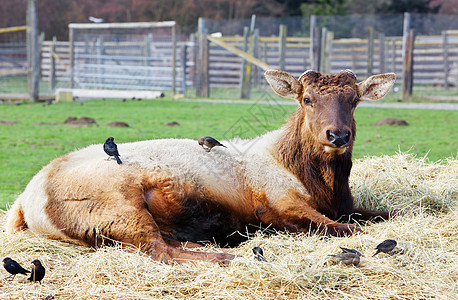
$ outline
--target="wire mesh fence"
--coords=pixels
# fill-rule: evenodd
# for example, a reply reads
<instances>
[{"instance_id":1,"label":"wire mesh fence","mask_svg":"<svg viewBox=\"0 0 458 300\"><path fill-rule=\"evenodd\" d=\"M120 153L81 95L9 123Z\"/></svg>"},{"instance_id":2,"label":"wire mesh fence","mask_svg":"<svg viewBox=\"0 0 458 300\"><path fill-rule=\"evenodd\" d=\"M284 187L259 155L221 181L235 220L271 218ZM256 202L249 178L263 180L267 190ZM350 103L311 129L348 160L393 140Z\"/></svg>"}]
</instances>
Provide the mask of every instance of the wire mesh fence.
<instances>
[{"instance_id":1,"label":"wire mesh fence","mask_svg":"<svg viewBox=\"0 0 458 300\"><path fill-rule=\"evenodd\" d=\"M155 22L147 23L138 23L86 24L70 24L70 58L72 67L69 74L70 88L120 89L147 90L174 90L182 86L179 81L183 81L182 77L177 77L179 67L177 60L175 22Z\"/></svg>"},{"instance_id":2,"label":"wire mesh fence","mask_svg":"<svg viewBox=\"0 0 458 300\"><path fill-rule=\"evenodd\" d=\"M188 34L196 30L175 28L175 32L169 27L144 28L140 26L129 28L116 28L106 22L104 30L91 23L89 27L76 29L68 41L42 41L41 46L40 69L41 75L40 94L51 93L57 88L64 87L95 89L123 89L175 91L182 94L192 87L197 89L202 80L198 73L205 65L210 87L223 88L239 88L244 80L244 69L252 67L249 75L251 86L259 87L265 86L262 68L248 64L245 58L209 41L207 57L199 58L200 45L199 34ZM395 72L400 80L403 76L404 52L403 38L406 28L406 15L348 15L344 16L315 16L280 18L262 18L218 21L206 20L205 31L209 36L244 52L272 67L285 70L296 76L311 68L327 73L334 73L347 68L354 70L361 79L375 73ZM444 88L457 85L458 53L458 17L443 15L409 14L408 27L415 32L415 42L413 52L413 84ZM27 71L26 30L12 33L0 33L0 93L27 93ZM319 28L321 57L318 64L312 54L313 27ZM243 34L247 27L249 32L248 37Z\"/></svg>"},{"instance_id":3,"label":"wire mesh fence","mask_svg":"<svg viewBox=\"0 0 458 300\"><path fill-rule=\"evenodd\" d=\"M254 33L249 38L255 39L252 54L273 67L287 71L298 77L304 70L311 68L326 73L335 73L343 69L350 68L362 78L378 73L393 72L397 74L399 85L403 78L405 50L404 39L407 30L413 30L415 38L412 54L413 60L413 70L412 79L414 84L445 88L457 85L458 53L458 18L444 15L401 14L397 15L381 15L315 16L274 19L256 18L254 28L251 19L236 21L206 21L206 29L210 35L215 35L238 49L244 49L244 28L251 28ZM240 78L243 74L241 58L213 43L210 47L210 74L215 74L210 79L209 86L220 87L235 86L241 82ZM262 72L257 72L255 67L252 83L261 82ZM282 26L286 27L287 33L283 43L281 36ZM319 40L314 42L314 28L318 28ZM318 53L313 53L316 46L319 48ZM224 57L226 64L221 64ZM320 57L315 61L314 55ZM239 68L235 67L237 60Z\"/></svg>"},{"instance_id":4,"label":"wire mesh fence","mask_svg":"<svg viewBox=\"0 0 458 300\"><path fill-rule=\"evenodd\" d=\"M334 32L334 38L338 39L343 38L367 38L370 27L377 33L382 33L388 36L403 36L403 30L404 14L396 14L394 15L346 15L314 16L316 19L316 25L320 27L325 27L330 31ZM272 18L256 18L256 28L259 29L260 36L278 36L280 24L288 26L288 36L310 37L310 23L312 16L304 16L302 17ZM458 18L453 15L438 15L420 14L410 13L410 28L414 30L417 35L440 35L444 30L458 29ZM243 35L243 28L250 25L252 19L243 19L239 20L228 20L224 21L206 20L206 26L209 33L221 32L223 36Z\"/></svg>"},{"instance_id":5,"label":"wire mesh fence","mask_svg":"<svg viewBox=\"0 0 458 300\"><path fill-rule=\"evenodd\" d=\"M28 93L27 68L27 54L26 31L26 26L18 26L16 27L0 28L0 95L14 94L16 95Z\"/></svg>"}]
</instances>

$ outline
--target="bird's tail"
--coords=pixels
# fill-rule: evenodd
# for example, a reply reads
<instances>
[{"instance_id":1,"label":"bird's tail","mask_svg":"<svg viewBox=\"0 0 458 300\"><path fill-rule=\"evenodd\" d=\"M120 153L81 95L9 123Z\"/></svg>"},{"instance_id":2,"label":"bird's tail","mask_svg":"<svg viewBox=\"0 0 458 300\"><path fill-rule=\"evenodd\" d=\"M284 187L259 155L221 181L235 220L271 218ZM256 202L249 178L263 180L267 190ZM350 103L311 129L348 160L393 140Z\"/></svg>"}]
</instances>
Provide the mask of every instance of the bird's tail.
<instances>
[{"instance_id":1,"label":"bird's tail","mask_svg":"<svg viewBox=\"0 0 458 300\"><path fill-rule=\"evenodd\" d=\"M373 256L377 255L380 251L378 248L376 252Z\"/></svg>"},{"instance_id":2,"label":"bird's tail","mask_svg":"<svg viewBox=\"0 0 458 300\"><path fill-rule=\"evenodd\" d=\"M116 155L114 156L118 164L122 164L122 162L120 158L118 158L120 157Z\"/></svg>"}]
</instances>

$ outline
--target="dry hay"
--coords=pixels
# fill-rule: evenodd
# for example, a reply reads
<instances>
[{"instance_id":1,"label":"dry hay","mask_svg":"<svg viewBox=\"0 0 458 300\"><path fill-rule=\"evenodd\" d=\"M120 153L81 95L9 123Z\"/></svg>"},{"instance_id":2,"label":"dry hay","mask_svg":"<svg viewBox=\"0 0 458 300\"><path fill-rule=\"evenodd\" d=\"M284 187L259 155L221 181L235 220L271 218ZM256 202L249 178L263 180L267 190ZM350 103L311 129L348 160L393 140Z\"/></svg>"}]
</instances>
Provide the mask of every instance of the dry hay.
<instances>
[{"instance_id":1,"label":"dry hay","mask_svg":"<svg viewBox=\"0 0 458 300\"><path fill-rule=\"evenodd\" d=\"M0 234L1 247L0 251L1 257L9 256L26 266L35 258L40 258L48 271L41 285L28 283L24 276L18 274L13 281L0 280L0 299L42 299L51 295L58 299L182 299L187 298L210 299L448 299L458 299L458 205L458 159L452 159L439 163L429 163L406 154L399 154L395 156L365 158L355 162L351 180L357 204L370 208L401 209L405 214L386 222L363 226L367 233L350 237L328 238L312 234L269 234L260 231L246 243L230 251L238 256L228 268L206 262L194 262L172 265L157 263L135 250L128 251L115 247L106 247L95 250L50 240L26 232L13 235ZM340 246L358 249L365 254L358 267L350 267L332 262L327 254L338 253ZM398 246L392 254L380 254L372 258L376 244L387 238L398 240ZM254 261L251 249L255 246L262 247L268 262ZM204 251L219 251L209 245ZM7 277L6 270L1 270L1 277Z\"/></svg>"}]
</instances>

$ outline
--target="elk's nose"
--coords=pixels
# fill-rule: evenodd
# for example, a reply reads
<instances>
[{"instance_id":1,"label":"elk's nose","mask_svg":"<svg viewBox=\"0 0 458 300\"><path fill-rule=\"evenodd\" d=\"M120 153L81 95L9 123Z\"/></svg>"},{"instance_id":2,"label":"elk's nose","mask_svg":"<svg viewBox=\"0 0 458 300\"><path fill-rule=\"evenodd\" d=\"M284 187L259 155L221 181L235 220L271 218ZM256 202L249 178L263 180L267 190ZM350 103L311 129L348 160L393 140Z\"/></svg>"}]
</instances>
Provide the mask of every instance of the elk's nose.
<instances>
[{"instance_id":1,"label":"elk's nose","mask_svg":"<svg viewBox=\"0 0 458 300\"><path fill-rule=\"evenodd\" d=\"M327 130L326 133L328 141L337 147L341 147L347 144L350 140L350 133L348 130L345 134L341 135L337 133L332 132L329 130Z\"/></svg>"}]
</instances>

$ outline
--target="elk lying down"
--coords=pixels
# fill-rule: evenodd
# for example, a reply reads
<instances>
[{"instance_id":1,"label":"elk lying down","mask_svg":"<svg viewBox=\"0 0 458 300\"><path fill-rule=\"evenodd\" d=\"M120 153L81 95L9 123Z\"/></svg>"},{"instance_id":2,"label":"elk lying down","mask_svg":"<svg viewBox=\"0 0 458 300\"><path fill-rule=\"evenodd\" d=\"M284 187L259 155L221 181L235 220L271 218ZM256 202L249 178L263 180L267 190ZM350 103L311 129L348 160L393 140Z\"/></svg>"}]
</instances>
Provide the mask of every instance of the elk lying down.
<instances>
[{"instance_id":1,"label":"elk lying down","mask_svg":"<svg viewBox=\"0 0 458 300\"><path fill-rule=\"evenodd\" d=\"M357 84L354 74L349 69L331 76L308 70L297 79L285 72L269 70L265 75L273 90L281 96L296 99L300 106L282 128L260 136L250 148L246 148L246 141L223 141L227 148L219 147L209 152L203 151L196 141L185 139L169 139L142 141L117 145L123 156L123 165L107 161L101 145L92 145L55 159L36 174L8 212L6 230L11 233L27 229L54 239L64 240L88 246L98 246L111 240L140 247L157 260L180 260L193 259L226 262L233 258L231 254L188 251L175 247L184 241L196 243L207 241L233 246L245 239L239 232L245 233L250 227L269 226L274 229L294 232L323 231L332 235L348 235L361 230L352 224L338 223L338 219L356 212L363 220L378 216L388 218L388 212L355 210L348 180L352 164L351 158L356 129L353 113L360 102L378 100L388 92L395 80L395 74L384 74L372 76Z\"/></svg>"}]
</instances>

